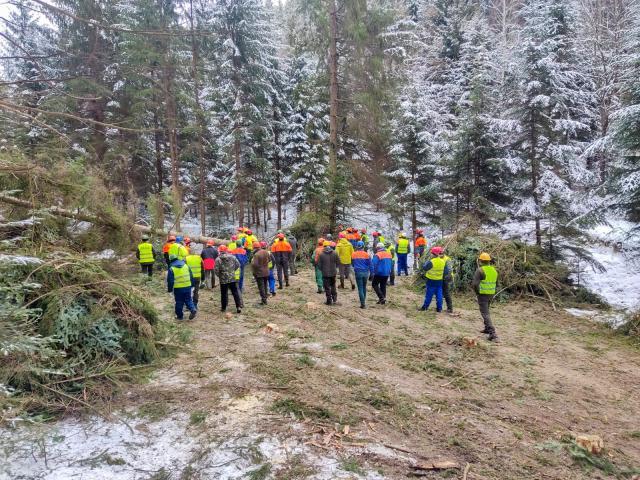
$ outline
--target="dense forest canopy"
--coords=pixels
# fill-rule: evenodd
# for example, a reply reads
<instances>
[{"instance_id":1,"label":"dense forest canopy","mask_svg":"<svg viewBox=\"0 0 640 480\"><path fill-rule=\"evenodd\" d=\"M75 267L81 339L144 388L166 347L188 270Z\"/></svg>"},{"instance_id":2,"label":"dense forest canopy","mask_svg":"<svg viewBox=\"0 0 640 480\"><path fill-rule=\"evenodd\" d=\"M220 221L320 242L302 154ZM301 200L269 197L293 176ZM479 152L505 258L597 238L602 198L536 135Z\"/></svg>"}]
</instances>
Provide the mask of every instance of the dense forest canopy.
<instances>
[{"instance_id":1,"label":"dense forest canopy","mask_svg":"<svg viewBox=\"0 0 640 480\"><path fill-rule=\"evenodd\" d=\"M333 227L351 206L365 202L393 213L404 228L427 224L449 229L468 218L486 224L511 220L532 220L538 243L617 214L640 220L640 6L637 0L295 0L285 2L254 0L13 0L2 14L2 93L0 101L3 165L36 165L52 171L73 168L103 181L118 208L130 215L151 217L160 226L170 217L178 224L186 213L200 217L202 233L211 232L228 220L245 225L264 225L266 212L274 207L280 225L284 203L324 214Z\"/></svg>"}]
</instances>

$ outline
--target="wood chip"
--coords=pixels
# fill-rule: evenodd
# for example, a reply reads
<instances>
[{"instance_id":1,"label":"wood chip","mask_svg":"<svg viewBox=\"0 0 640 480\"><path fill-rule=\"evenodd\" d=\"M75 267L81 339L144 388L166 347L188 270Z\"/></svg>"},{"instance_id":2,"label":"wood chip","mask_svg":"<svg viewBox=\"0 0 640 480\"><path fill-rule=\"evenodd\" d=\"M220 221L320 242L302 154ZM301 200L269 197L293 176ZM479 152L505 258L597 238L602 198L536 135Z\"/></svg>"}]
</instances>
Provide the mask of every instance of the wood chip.
<instances>
[{"instance_id":1,"label":"wood chip","mask_svg":"<svg viewBox=\"0 0 640 480\"><path fill-rule=\"evenodd\" d=\"M415 464L413 467L414 470L440 470L457 469L461 467L457 462L449 460L444 460L442 461L436 461L424 463Z\"/></svg>"}]
</instances>

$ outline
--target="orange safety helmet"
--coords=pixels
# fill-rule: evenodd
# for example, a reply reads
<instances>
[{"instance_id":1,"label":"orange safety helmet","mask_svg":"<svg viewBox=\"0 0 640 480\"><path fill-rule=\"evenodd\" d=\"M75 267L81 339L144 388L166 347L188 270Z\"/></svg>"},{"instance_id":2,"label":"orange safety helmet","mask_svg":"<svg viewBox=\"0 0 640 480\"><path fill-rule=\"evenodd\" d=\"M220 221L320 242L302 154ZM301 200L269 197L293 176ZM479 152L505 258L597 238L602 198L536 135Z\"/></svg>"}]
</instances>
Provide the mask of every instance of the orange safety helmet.
<instances>
[{"instance_id":1,"label":"orange safety helmet","mask_svg":"<svg viewBox=\"0 0 640 480\"><path fill-rule=\"evenodd\" d=\"M220 253L224 253L229 251L228 247L225 245L221 245L218 249L218 250Z\"/></svg>"},{"instance_id":2,"label":"orange safety helmet","mask_svg":"<svg viewBox=\"0 0 640 480\"><path fill-rule=\"evenodd\" d=\"M277 238L282 239L286 238L285 237L284 233L278 233L277 236Z\"/></svg>"},{"instance_id":3,"label":"orange safety helmet","mask_svg":"<svg viewBox=\"0 0 640 480\"><path fill-rule=\"evenodd\" d=\"M321 238L318 239L318 246L323 246L323 245L325 241L325 239L321 237Z\"/></svg>"},{"instance_id":4,"label":"orange safety helmet","mask_svg":"<svg viewBox=\"0 0 640 480\"><path fill-rule=\"evenodd\" d=\"M214 240L208 240L207 242L207 246L214 246L215 244Z\"/></svg>"}]
</instances>

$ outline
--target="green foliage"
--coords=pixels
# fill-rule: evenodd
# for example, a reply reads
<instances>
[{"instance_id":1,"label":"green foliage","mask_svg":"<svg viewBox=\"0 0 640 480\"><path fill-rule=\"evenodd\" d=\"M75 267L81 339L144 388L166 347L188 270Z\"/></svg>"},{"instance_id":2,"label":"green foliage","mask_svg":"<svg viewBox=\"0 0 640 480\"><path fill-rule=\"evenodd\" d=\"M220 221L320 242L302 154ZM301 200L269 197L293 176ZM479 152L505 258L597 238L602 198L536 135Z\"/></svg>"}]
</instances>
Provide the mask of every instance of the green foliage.
<instances>
[{"instance_id":1,"label":"green foliage","mask_svg":"<svg viewBox=\"0 0 640 480\"><path fill-rule=\"evenodd\" d=\"M322 419L331 419L334 415L330 411L323 407L310 406L292 398L285 398L283 399L279 399L274 402L271 408L274 411L283 415L292 415L296 418L301 419L309 418Z\"/></svg>"},{"instance_id":2,"label":"green foliage","mask_svg":"<svg viewBox=\"0 0 640 480\"><path fill-rule=\"evenodd\" d=\"M630 337L635 341L640 343L640 311L636 311L628 315L625 322L619 329L620 332Z\"/></svg>"}]
</instances>

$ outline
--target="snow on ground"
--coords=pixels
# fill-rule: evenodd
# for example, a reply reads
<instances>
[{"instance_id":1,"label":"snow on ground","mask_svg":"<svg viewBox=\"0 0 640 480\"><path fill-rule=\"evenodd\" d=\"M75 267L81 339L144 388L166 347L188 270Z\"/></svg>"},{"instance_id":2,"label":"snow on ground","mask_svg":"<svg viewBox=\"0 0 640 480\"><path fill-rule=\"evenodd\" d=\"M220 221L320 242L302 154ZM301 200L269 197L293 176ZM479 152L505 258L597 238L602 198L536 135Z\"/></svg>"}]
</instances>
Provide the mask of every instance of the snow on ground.
<instances>
[{"instance_id":1,"label":"snow on ground","mask_svg":"<svg viewBox=\"0 0 640 480\"><path fill-rule=\"evenodd\" d=\"M108 260L116 258L117 256L116 252L112 249L105 249L105 250L98 252L92 252L87 255L87 258L91 260Z\"/></svg>"},{"instance_id":2,"label":"snow on ground","mask_svg":"<svg viewBox=\"0 0 640 480\"><path fill-rule=\"evenodd\" d=\"M244 397L228 399L217 412L210 412L203 424L192 426L187 413L177 413L155 421L135 416L135 412L120 414L123 421L110 422L98 417L62 420L53 424L20 427L13 429L0 429L0 480L36 479L43 480L128 480L147 479L156 474L163 473L172 478L179 478L183 472L196 471L204 478L223 480L239 480L268 462L273 473L296 460L301 461L315 472L308 478L321 480L353 478L353 474L343 470L341 460L332 453L320 454L306 444L303 426L292 421L289 425L290 434L284 436L260 431L255 421L263 414L264 400L256 396L248 395ZM360 478L379 480L385 478L374 472L368 472Z\"/></svg>"},{"instance_id":3,"label":"snow on ground","mask_svg":"<svg viewBox=\"0 0 640 480\"><path fill-rule=\"evenodd\" d=\"M590 310L574 308L565 308L566 312L578 318L585 318L594 321L607 324L613 328L616 328L620 326L624 323L626 318L624 312L619 311L605 312L594 310Z\"/></svg>"}]
</instances>

